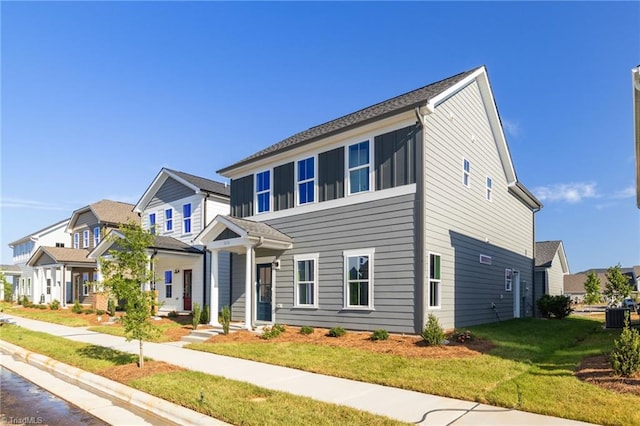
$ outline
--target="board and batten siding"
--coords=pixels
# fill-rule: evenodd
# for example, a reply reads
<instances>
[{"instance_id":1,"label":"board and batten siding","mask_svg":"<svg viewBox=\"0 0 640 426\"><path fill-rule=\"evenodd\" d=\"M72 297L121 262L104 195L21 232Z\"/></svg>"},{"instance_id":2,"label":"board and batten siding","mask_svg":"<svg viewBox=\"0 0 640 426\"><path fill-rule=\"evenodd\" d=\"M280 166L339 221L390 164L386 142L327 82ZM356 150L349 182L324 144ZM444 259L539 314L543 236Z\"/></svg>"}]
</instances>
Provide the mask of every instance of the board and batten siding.
<instances>
[{"instance_id":1,"label":"board and batten siding","mask_svg":"<svg viewBox=\"0 0 640 426\"><path fill-rule=\"evenodd\" d=\"M414 333L416 280L415 243L415 194L409 194L339 208L269 220L269 224L294 239L294 247L280 255L280 269L276 271L276 287L274 304L283 305L275 310L275 322L300 326L307 325L321 327L341 326L347 329L360 330L371 330L382 328L392 332ZM344 251L375 248L373 273L374 285L374 310L361 310L345 309ZM318 253L318 309L294 308L294 273L293 256ZM241 320L244 310L244 255L233 255L232 267L233 271L232 310L234 319ZM257 250L256 257L263 255Z\"/></svg>"},{"instance_id":2,"label":"board and batten siding","mask_svg":"<svg viewBox=\"0 0 640 426\"><path fill-rule=\"evenodd\" d=\"M160 208L166 204L173 204L177 201L194 195L194 190L190 188L170 177L168 177L149 202L145 209L146 210L152 210L156 208Z\"/></svg>"},{"instance_id":3,"label":"board and batten siding","mask_svg":"<svg viewBox=\"0 0 640 426\"><path fill-rule=\"evenodd\" d=\"M437 107L435 112L428 116L424 139L424 170L425 227L424 242L425 258L431 252L441 254L441 308L427 310L438 317L443 327L450 328L489 322L496 319L496 313L490 308L494 302L500 319L512 319L514 310L514 291L506 292L504 286L505 268L519 270L525 301L521 316L530 315L532 311L531 288L533 284L533 211L508 191L507 181L477 82L473 82ZM470 186L463 185L463 159L470 160ZM492 201L486 199L486 177L492 178ZM491 256L491 265L481 264L478 259L481 254Z\"/></svg>"}]
</instances>

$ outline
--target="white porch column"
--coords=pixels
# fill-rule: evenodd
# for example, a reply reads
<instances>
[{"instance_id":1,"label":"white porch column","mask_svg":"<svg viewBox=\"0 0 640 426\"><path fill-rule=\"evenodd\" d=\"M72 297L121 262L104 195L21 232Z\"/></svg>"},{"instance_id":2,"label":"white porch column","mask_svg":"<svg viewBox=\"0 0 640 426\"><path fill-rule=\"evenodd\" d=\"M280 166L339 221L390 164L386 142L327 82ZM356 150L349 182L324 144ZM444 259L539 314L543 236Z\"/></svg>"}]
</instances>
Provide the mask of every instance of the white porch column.
<instances>
[{"instance_id":1,"label":"white porch column","mask_svg":"<svg viewBox=\"0 0 640 426\"><path fill-rule=\"evenodd\" d=\"M211 253L210 274L210 280L211 284L210 289L210 320L209 324L215 326L221 326L218 320L219 289L218 276L218 272L219 266L218 257L219 251L214 249Z\"/></svg>"},{"instance_id":2,"label":"white porch column","mask_svg":"<svg viewBox=\"0 0 640 426\"><path fill-rule=\"evenodd\" d=\"M245 327L248 331L252 329L251 316L253 307L252 298L253 291L252 280L252 261L254 250L252 246L248 245L246 251L245 274Z\"/></svg>"},{"instance_id":3,"label":"white porch column","mask_svg":"<svg viewBox=\"0 0 640 426\"><path fill-rule=\"evenodd\" d=\"M153 271L153 266L152 264L153 256L148 254L147 256L148 266L151 271ZM143 290L146 291L151 291L151 283L152 282L148 281L143 284Z\"/></svg>"}]
</instances>

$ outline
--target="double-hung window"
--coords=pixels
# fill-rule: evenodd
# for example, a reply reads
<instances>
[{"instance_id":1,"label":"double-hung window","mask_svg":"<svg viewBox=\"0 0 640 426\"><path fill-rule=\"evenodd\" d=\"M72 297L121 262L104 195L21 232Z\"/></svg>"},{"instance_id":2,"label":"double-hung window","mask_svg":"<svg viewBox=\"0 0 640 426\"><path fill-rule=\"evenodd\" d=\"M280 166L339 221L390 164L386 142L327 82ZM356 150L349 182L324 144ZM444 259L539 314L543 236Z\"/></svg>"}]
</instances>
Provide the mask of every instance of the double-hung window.
<instances>
[{"instance_id":1,"label":"double-hung window","mask_svg":"<svg viewBox=\"0 0 640 426\"><path fill-rule=\"evenodd\" d=\"M489 201L493 200L492 199L492 179L489 177L487 177L486 180L486 199Z\"/></svg>"},{"instance_id":2,"label":"double-hung window","mask_svg":"<svg viewBox=\"0 0 640 426\"><path fill-rule=\"evenodd\" d=\"M183 234L187 234L191 232L191 205L190 203L188 204L184 204L183 207Z\"/></svg>"},{"instance_id":3,"label":"double-hung window","mask_svg":"<svg viewBox=\"0 0 640 426\"><path fill-rule=\"evenodd\" d=\"M84 230L83 233L83 248L85 248L89 247L89 230Z\"/></svg>"},{"instance_id":4,"label":"double-hung window","mask_svg":"<svg viewBox=\"0 0 640 426\"><path fill-rule=\"evenodd\" d=\"M345 291L345 308L356 308L373 309L373 270L374 249L364 249L360 250L346 251L343 253L344 259Z\"/></svg>"},{"instance_id":5,"label":"double-hung window","mask_svg":"<svg viewBox=\"0 0 640 426\"><path fill-rule=\"evenodd\" d=\"M170 209L165 209L165 231L168 232L173 230L173 209L169 208Z\"/></svg>"},{"instance_id":6,"label":"double-hung window","mask_svg":"<svg viewBox=\"0 0 640 426\"><path fill-rule=\"evenodd\" d=\"M512 291L513 272L512 269L505 269L505 291Z\"/></svg>"},{"instance_id":7,"label":"double-hung window","mask_svg":"<svg viewBox=\"0 0 640 426\"><path fill-rule=\"evenodd\" d=\"M46 281L46 293L47 295L51 295L51 290L52 282L51 278L47 278Z\"/></svg>"},{"instance_id":8,"label":"double-hung window","mask_svg":"<svg viewBox=\"0 0 640 426\"><path fill-rule=\"evenodd\" d=\"M428 304L430 308L441 308L441 256L437 254L430 253L429 258L429 297Z\"/></svg>"},{"instance_id":9,"label":"double-hung window","mask_svg":"<svg viewBox=\"0 0 640 426\"><path fill-rule=\"evenodd\" d=\"M149 232L153 235L155 235L156 231L156 214L154 213L150 213L149 216Z\"/></svg>"},{"instance_id":10,"label":"double-hung window","mask_svg":"<svg viewBox=\"0 0 640 426\"><path fill-rule=\"evenodd\" d=\"M256 174L256 196L257 212L259 213L266 212L270 211L271 180L270 170L269 170Z\"/></svg>"},{"instance_id":11,"label":"double-hung window","mask_svg":"<svg viewBox=\"0 0 640 426\"><path fill-rule=\"evenodd\" d=\"M369 140L348 146L348 164L349 194L353 194L361 192L369 191L370 187L370 148Z\"/></svg>"},{"instance_id":12,"label":"double-hung window","mask_svg":"<svg viewBox=\"0 0 640 426\"><path fill-rule=\"evenodd\" d=\"M74 233L73 240L73 248L76 249L80 248L79 245L79 233Z\"/></svg>"},{"instance_id":13,"label":"double-hung window","mask_svg":"<svg viewBox=\"0 0 640 426\"><path fill-rule=\"evenodd\" d=\"M89 294L89 274L88 272L86 272L82 274L83 284L82 286L83 288L83 296L88 296Z\"/></svg>"},{"instance_id":14,"label":"double-hung window","mask_svg":"<svg viewBox=\"0 0 640 426\"><path fill-rule=\"evenodd\" d=\"M317 269L319 254L309 254L307 255L298 255L294 256L295 274L295 307L318 307L318 284Z\"/></svg>"},{"instance_id":15,"label":"double-hung window","mask_svg":"<svg viewBox=\"0 0 640 426\"><path fill-rule=\"evenodd\" d=\"M165 298L171 298L172 296L172 270L168 270L164 272L165 276L164 280L165 282Z\"/></svg>"},{"instance_id":16,"label":"double-hung window","mask_svg":"<svg viewBox=\"0 0 640 426\"><path fill-rule=\"evenodd\" d=\"M303 160L298 161L297 174L298 200L298 204L300 205L314 202L315 188L315 177L314 156Z\"/></svg>"},{"instance_id":17,"label":"double-hung window","mask_svg":"<svg viewBox=\"0 0 640 426\"><path fill-rule=\"evenodd\" d=\"M466 187L470 187L470 161L466 159L463 159L463 178L462 182Z\"/></svg>"},{"instance_id":18,"label":"double-hung window","mask_svg":"<svg viewBox=\"0 0 640 426\"><path fill-rule=\"evenodd\" d=\"M99 245L100 241L100 228L98 227L94 227L93 233L94 243L94 247L96 247Z\"/></svg>"}]
</instances>

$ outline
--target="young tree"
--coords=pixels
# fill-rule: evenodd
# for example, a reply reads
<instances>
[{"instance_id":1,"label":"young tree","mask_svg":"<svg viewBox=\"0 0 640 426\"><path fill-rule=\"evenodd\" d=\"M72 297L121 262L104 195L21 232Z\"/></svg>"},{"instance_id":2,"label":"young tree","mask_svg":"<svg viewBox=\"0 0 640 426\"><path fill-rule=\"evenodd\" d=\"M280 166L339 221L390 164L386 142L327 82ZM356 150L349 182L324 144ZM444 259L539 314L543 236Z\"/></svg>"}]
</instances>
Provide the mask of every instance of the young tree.
<instances>
[{"instance_id":1,"label":"young tree","mask_svg":"<svg viewBox=\"0 0 640 426\"><path fill-rule=\"evenodd\" d=\"M118 299L124 301L125 312L122 321L127 341L134 340L139 340L139 367L142 368L144 364L143 349L143 340L156 338L159 334L159 329L149 321L151 317L151 312L154 298L152 292L144 291L144 284L150 282L152 278L152 274L146 249L151 246L154 238L152 234L144 230L138 224L130 223L119 227L122 238L112 233L107 237L114 243L116 248L109 251L109 256L99 259L104 279L103 283L105 290L109 291Z\"/></svg>"},{"instance_id":2,"label":"young tree","mask_svg":"<svg viewBox=\"0 0 640 426\"><path fill-rule=\"evenodd\" d=\"M625 298L629 297L633 289L628 277L622 274L620 264L609 268L606 273L607 282L603 293L609 300L610 306L618 306Z\"/></svg>"},{"instance_id":3,"label":"young tree","mask_svg":"<svg viewBox=\"0 0 640 426\"><path fill-rule=\"evenodd\" d=\"M601 282L594 271L590 271L587 276L587 280L584 284L585 292L585 304L590 305L597 303L602 302Z\"/></svg>"}]
</instances>

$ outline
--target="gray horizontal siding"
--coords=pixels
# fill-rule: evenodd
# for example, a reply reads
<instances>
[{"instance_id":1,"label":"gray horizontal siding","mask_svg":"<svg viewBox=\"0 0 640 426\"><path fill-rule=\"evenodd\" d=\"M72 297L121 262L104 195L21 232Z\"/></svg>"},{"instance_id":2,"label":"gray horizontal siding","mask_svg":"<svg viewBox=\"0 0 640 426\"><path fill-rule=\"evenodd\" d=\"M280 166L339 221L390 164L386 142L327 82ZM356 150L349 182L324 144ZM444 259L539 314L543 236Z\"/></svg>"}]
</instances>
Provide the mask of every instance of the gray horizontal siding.
<instances>
[{"instance_id":1,"label":"gray horizontal siding","mask_svg":"<svg viewBox=\"0 0 640 426\"><path fill-rule=\"evenodd\" d=\"M165 207L162 205L181 199L189 197L194 195L194 191L190 188L169 177L158 190L145 209L152 209L158 207Z\"/></svg>"}]
</instances>

